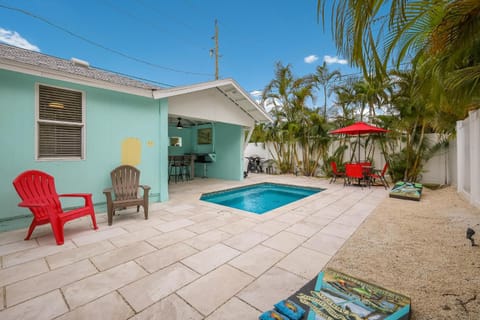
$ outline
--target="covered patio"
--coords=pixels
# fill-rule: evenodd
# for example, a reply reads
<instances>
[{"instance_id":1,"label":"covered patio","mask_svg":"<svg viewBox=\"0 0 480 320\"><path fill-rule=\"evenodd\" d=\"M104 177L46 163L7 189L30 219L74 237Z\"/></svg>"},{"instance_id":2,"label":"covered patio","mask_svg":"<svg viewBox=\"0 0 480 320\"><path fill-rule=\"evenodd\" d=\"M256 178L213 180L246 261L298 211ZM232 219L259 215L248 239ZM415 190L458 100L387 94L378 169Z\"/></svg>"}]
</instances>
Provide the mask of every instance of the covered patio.
<instances>
[{"instance_id":1,"label":"covered patio","mask_svg":"<svg viewBox=\"0 0 480 320\"><path fill-rule=\"evenodd\" d=\"M155 99L168 99L168 133L169 141L168 156L194 156L194 168L189 168L192 177L205 177L232 180L243 180L243 152L246 145L254 128L255 124L272 121L267 112L261 107L232 79L226 79L169 89L158 90L153 94Z\"/></svg>"},{"instance_id":2,"label":"covered patio","mask_svg":"<svg viewBox=\"0 0 480 320\"><path fill-rule=\"evenodd\" d=\"M23 241L26 229L0 233L0 252L2 267L0 271L1 300L0 315L1 319L72 319L76 318L147 319L161 315L161 319L256 319L261 312L272 308L273 304L295 292L318 273L387 195L383 188L344 188L342 184L327 184L329 180L285 175L274 176L257 174L240 181L227 181L215 179L196 179L188 183L170 184L170 201L152 204L149 220L131 210L117 217L111 227L107 226L106 215L98 215L99 228L96 232L86 226L87 222L82 219L67 224L65 230L65 244L57 247L49 226L38 227L30 241ZM324 191L262 215L256 215L198 200L201 193L250 184L265 181L324 188Z\"/></svg>"}]
</instances>

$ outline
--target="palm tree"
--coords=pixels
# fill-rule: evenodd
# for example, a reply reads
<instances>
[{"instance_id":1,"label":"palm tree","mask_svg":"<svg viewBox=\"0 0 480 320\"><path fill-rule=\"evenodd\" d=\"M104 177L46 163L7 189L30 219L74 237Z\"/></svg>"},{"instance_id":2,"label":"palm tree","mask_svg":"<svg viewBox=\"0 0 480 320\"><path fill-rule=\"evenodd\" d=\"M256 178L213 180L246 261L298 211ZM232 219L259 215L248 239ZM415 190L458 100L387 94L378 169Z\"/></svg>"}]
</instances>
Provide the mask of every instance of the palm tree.
<instances>
[{"instance_id":1,"label":"palm tree","mask_svg":"<svg viewBox=\"0 0 480 320\"><path fill-rule=\"evenodd\" d=\"M267 136L268 141L272 143L274 150L273 156L282 173L293 172L295 169L293 160L298 159L296 147L298 134L302 123L301 121L306 108L306 100L312 97L312 83L305 78L298 78L294 77L290 65L285 66L278 61L275 68L275 77L265 88L262 95L262 101L271 103L274 107L272 111L275 122L269 129Z\"/></svg>"},{"instance_id":2,"label":"palm tree","mask_svg":"<svg viewBox=\"0 0 480 320\"><path fill-rule=\"evenodd\" d=\"M445 14L441 22L436 27L431 39L430 51L426 54L433 54L437 59L436 64L439 69L440 74L443 75L445 87L451 94L456 101L462 101L462 104L477 108L480 106L480 31L480 2L475 0L458 1L451 1L446 5Z\"/></svg>"},{"instance_id":3,"label":"palm tree","mask_svg":"<svg viewBox=\"0 0 480 320\"><path fill-rule=\"evenodd\" d=\"M326 120L327 118L327 98L330 94L330 89L332 81L341 76L340 72L337 70L330 72L325 61L322 66L317 66L315 73L310 76L311 79L316 87L320 89L319 87L321 86L323 90L324 101L323 110L323 115Z\"/></svg>"},{"instance_id":4,"label":"palm tree","mask_svg":"<svg viewBox=\"0 0 480 320\"><path fill-rule=\"evenodd\" d=\"M347 121L354 118L355 110L354 112L355 93L352 85L347 82L346 84L334 86L333 91L335 98L333 106L338 108L337 115L334 122L340 127L343 127L347 125Z\"/></svg>"},{"instance_id":5,"label":"palm tree","mask_svg":"<svg viewBox=\"0 0 480 320\"><path fill-rule=\"evenodd\" d=\"M278 62L275 71L275 77L265 88L262 95L264 101L268 101L274 105L272 112L275 120L272 126L264 128L267 141L271 143L274 151L272 155L282 173L297 172L297 167L304 175L313 176L316 172L321 158L326 158L330 141L324 117L320 116L319 111L310 109L307 104L309 100L314 100L313 82L310 76L297 78L293 75L290 65L285 66Z\"/></svg>"},{"instance_id":6,"label":"palm tree","mask_svg":"<svg viewBox=\"0 0 480 320\"><path fill-rule=\"evenodd\" d=\"M350 81L346 81L341 84L337 84L332 90L334 94L334 101L333 106L336 107L332 110L337 114L330 123L333 129L347 126L355 122L356 114L358 114L358 99L355 92L354 86L355 82ZM335 150L333 150L333 154L324 159L324 165L323 170L326 172L330 170L329 162L334 161L340 165L344 162L344 152L349 148L350 140L348 137L342 135L338 137L332 138L331 145L335 140L339 144L332 144L335 146Z\"/></svg>"},{"instance_id":7,"label":"palm tree","mask_svg":"<svg viewBox=\"0 0 480 320\"><path fill-rule=\"evenodd\" d=\"M445 109L459 108L460 120L465 114L467 109L480 108L480 38L479 34L480 24L480 2L476 0L440 0L436 1L424 0L413 1L403 0L371 0L367 1L349 0L333 1L332 7L333 12L332 29L337 47L342 54L348 57L351 63L361 67L366 78L370 74L383 78L387 73L387 65L393 59L397 67L404 63L413 63L413 67L428 65L432 76L424 80L431 82L431 98L438 98ZM325 8L332 1L318 0L318 13L323 19L325 12L331 12Z\"/></svg>"},{"instance_id":8,"label":"palm tree","mask_svg":"<svg viewBox=\"0 0 480 320\"><path fill-rule=\"evenodd\" d=\"M358 112L360 119L360 121L364 121L365 108L366 108L368 100L368 90L367 83L363 80L353 83L354 96L353 97L355 104L359 107Z\"/></svg>"},{"instance_id":9,"label":"palm tree","mask_svg":"<svg viewBox=\"0 0 480 320\"><path fill-rule=\"evenodd\" d=\"M274 111L276 113L281 113L283 108L289 108L289 96L291 95L291 91L294 86L294 77L291 70L291 66L289 65L284 66L281 62L277 62L274 73L275 73L275 78L267 85L263 91L262 96L262 103L269 103L273 105Z\"/></svg>"},{"instance_id":10,"label":"palm tree","mask_svg":"<svg viewBox=\"0 0 480 320\"><path fill-rule=\"evenodd\" d=\"M368 120L370 121L375 118L376 114L376 110L385 110L389 100L388 87L388 83L381 79L373 77L368 77L353 83L354 95L354 99L360 106L360 119L362 122L365 114L365 110L368 106Z\"/></svg>"},{"instance_id":11,"label":"palm tree","mask_svg":"<svg viewBox=\"0 0 480 320\"><path fill-rule=\"evenodd\" d=\"M302 163L302 173L307 176L315 176L321 160L325 163L329 163L325 160L328 158L328 148L331 142L328 132L325 119L317 110L307 110L304 114L304 118L303 125L300 126L297 139L301 151L302 159L297 158L297 163Z\"/></svg>"},{"instance_id":12,"label":"palm tree","mask_svg":"<svg viewBox=\"0 0 480 320\"><path fill-rule=\"evenodd\" d=\"M423 165L428 159L432 155L430 151L433 146L426 137L426 132L431 132L432 126L432 119L435 119L435 107L428 98L429 92L429 87L425 85L424 79L423 75L414 70L400 72L396 71L391 72L394 76L392 83L394 87L392 99L392 104L398 114L394 123L391 123L395 132L401 133L402 143L401 150L396 152L393 150L387 153L392 167L392 171L397 173L397 178L409 181L416 181L422 171Z\"/></svg>"}]
</instances>

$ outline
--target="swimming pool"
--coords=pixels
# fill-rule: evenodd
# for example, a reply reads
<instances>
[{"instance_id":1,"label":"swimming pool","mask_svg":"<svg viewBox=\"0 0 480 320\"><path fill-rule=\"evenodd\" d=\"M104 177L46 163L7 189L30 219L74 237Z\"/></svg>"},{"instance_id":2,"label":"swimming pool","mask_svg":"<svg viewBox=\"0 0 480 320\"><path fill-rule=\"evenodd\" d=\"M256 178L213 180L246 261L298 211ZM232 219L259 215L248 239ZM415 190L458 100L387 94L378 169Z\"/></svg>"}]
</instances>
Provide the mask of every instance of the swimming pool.
<instances>
[{"instance_id":1,"label":"swimming pool","mask_svg":"<svg viewBox=\"0 0 480 320\"><path fill-rule=\"evenodd\" d=\"M320 188L301 187L297 186L267 183L258 184L221 191L203 194L200 199L201 200L209 202L258 214L262 214L269 211L301 199L324 190Z\"/></svg>"}]
</instances>

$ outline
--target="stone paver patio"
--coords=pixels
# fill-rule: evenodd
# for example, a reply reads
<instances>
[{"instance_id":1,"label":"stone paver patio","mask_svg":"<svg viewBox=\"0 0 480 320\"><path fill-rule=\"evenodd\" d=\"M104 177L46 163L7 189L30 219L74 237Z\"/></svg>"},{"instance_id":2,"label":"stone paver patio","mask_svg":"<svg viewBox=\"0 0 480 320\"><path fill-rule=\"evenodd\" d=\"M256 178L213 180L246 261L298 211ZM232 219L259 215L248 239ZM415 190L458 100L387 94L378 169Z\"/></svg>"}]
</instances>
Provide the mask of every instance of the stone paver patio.
<instances>
[{"instance_id":1,"label":"stone paver patio","mask_svg":"<svg viewBox=\"0 0 480 320\"><path fill-rule=\"evenodd\" d=\"M144 319L257 319L261 312L272 308L273 304L293 293L314 277L376 207L389 193L382 187L362 188L356 187L343 187L343 183L329 184L327 179L252 174L243 181L224 181L209 179L197 179L186 183L170 184L170 201L151 205L149 220L143 220L143 213L137 214L132 210L127 210L114 217L113 225L108 227L105 213L97 213L99 228L96 232L91 229L87 218L73 221L65 225L65 244L57 247L49 225L37 227L31 241L24 241L26 229L0 233L0 319ZM264 181L318 187L327 189L317 194L262 215L257 215L208 203L198 200L201 193Z\"/></svg>"}]
</instances>

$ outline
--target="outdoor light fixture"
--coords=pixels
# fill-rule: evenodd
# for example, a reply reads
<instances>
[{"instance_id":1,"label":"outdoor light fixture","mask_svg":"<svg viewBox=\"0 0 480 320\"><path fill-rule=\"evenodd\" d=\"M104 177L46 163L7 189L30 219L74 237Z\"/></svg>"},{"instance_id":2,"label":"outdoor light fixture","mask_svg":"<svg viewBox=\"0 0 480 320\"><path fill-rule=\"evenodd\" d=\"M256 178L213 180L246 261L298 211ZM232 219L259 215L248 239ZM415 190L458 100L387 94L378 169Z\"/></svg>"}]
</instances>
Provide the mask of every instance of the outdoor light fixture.
<instances>
[{"instance_id":1,"label":"outdoor light fixture","mask_svg":"<svg viewBox=\"0 0 480 320\"><path fill-rule=\"evenodd\" d=\"M178 122L176 126L177 129L183 129L183 125L181 123L181 118L177 118L178 120Z\"/></svg>"}]
</instances>

